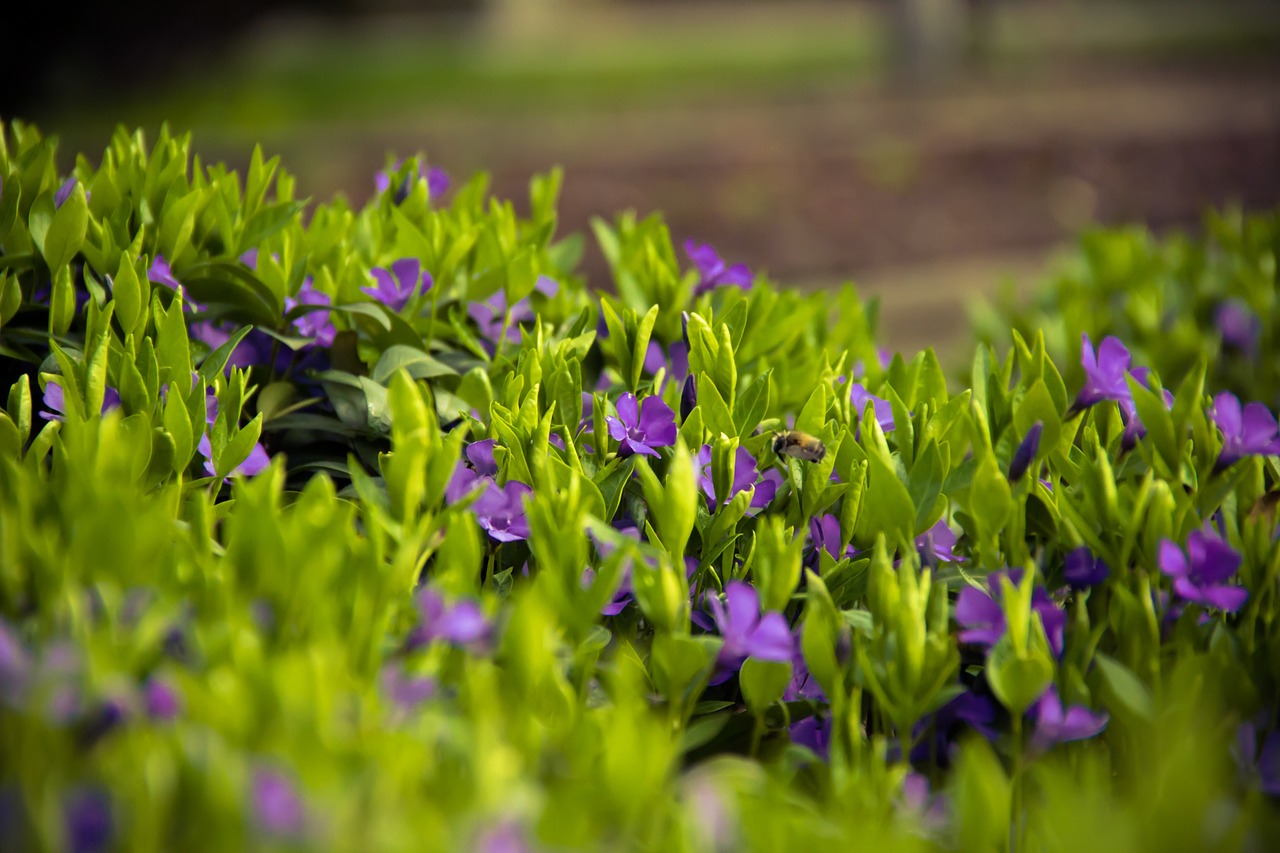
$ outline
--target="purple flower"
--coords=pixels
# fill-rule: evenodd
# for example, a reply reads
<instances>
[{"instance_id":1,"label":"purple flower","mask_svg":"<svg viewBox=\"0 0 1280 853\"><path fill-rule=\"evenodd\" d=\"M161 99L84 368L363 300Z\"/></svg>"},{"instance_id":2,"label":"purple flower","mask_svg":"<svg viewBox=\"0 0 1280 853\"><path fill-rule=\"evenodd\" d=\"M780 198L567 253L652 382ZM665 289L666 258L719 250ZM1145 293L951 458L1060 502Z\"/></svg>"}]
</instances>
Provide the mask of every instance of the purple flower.
<instances>
[{"instance_id":1,"label":"purple flower","mask_svg":"<svg viewBox=\"0 0 1280 853\"><path fill-rule=\"evenodd\" d=\"M167 680L160 678L150 678L146 684L144 690L144 702L147 713L152 719L166 721L174 719L180 712L181 706L179 696L176 690Z\"/></svg>"},{"instance_id":2,"label":"purple flower","mask_svg":"<svg viewBox=\"0 0 1280 853\"><path fill-rule=\"evenodd\" d=\"M990 741L994 741L999 735L994 726L997 712L995 706L988 697L967 690L950 701L931 716L917 723L913 731L913 739L916 743L910 754L911 761L918 764L937 763L943 766L949 764L959 740L966 731L974 730Z\"/></svg>"},{"instance_id":3,"label":"purple flower","mask_svg":"<svg viewBox=\"0 0 1280 853\"><path fill-rule=\"evenodd\" d=\"M526 840L525 833L519 824L513 821L504 821L496 825L491 826L483 830L476 842L475 853L529 853L532 849Z\"/></svg>"},{"instance_id":4,"label":"purple flower","mask_svg":"<svg viewBox=\"0 0 1280 853\"><path fill-rule=\"evenodd\" d=\"M1214 470L1222 470L1247 455L1280 455L1280 437L1276 419L1264 404L1256 402L1247 403L1242 409L1238 398L1230 392L1223 392L1215 397L1211 417L1224 435L1223 447Z\"/></svg>"},{"instance_id":5,"label":"purple flower","mask_svg":"<svg viewBox=\"0 0 1280 853\"><path fill-rule=\"evenodd\" d=\"M451 185L451 179L446 171L436 166L425 167L419 166L418 180L425 178L430 199L437 198L445 193ZM374 179L376 191L381 194L389 189L391 177L402 166L402 161L396 164L393 169L376 172ZM394 200L397 205L402 203L409 196L411 176L407 176L397 189Z\"/></svg>"},{"instance_id":6,"label":"purple flower","mask_svg":"<svg viewBox=\"0 0 1280 853\"><path fill-rule=\"evenodd\" d=\"M1086 589L1100 584L1109 577L1110 571L1109 566L1099 557L1095 557L1087 546L1081 546L1068 553L1065 559L1064 578L1073 589Z\"/></svg>"},{"instance_id":7,"label":"purple flower","mask_svg":"<svg viewBox=\"0 0 1280 853\"><path fill-rule=\"evenodd\" d=\"M439 639L461 647L488 640L492 626L477 603L471 600L463 600L448 606L440 593L427 586L416 595L416 603L420 616L420 624L410 635L406 643L406 648L415 649Z\"/></svg>"},{"instance_id":8,"label":"purple flower","mask_svg":"<svg viewBox=\"0 0 1280 853\"><path fill-rule=\"evenodd\" d=\"M436 681L428 676L417 676L405 672L403 668L395 664L386 664L381 672L381 687L386 697L402 711L411 711L424 702L434 697L437 691Z\"/></svg>"},{"instance_id":9,"label":"purple flower","mask_svg":"<svg viewBox=\"0 0 1280 853\"><path fill-rule=\"evenodd\" d=\"M183 294L184 298L184 312L201 311L203 307L195 302L187 299L181 282L173 275L169 264L162 254L157 254L147 272L149 282L161 284Z\"/></svg>"},{"instance_id":10,"label":"purple flower","mask_svg":"<svg viewBox=\"0 0 1280 853\"><path fill-rule=\"evenodd\" d=\"M418 292L424 293L431 289L433 282L430 273L422 270L418 258L401 258L392 263L389 269L380 267L372 268L371 273L376 283L376 287L362 287L362 291L397 312L403 309L409 300Z\"/></svg>"},{"instance_id":11,"label":"purple flower","mask_svg":"<svg viewBox=\"0 0 1280 853\"><path fill-rule=\"evenodd\" d=\"M988 648L995 645L1004 635L1007 628L1004 612L999 600L1002 595L1001 578L1006 577L1015 585L1021 581L1022 569L1014 569L1006 572L997 572L990 575L987 582L990 593L972 586L966 586L960 593L956 602L955 619L964 628L958 635L958 641ZM1032 597L1032 610L1039 614L1053 655L1060 657L1063 651L1066 614L1052 599L1042 586L1036 585Z\"/></svg>"},{"instance_id":12,"label":"purple flower","mask_svg":"<svg viewBox=\"0 0 1280 853\"><path fill-rule=\"evenodd\" d=\"M1248 589L1226 583L1236 572L1241 562L1241 555L1222 539L1207 530L1193 530L1189 535L1185 553L1173 541L1166 539L1159 544L1158 563L1161 571L1173 579L1173 592L1186 601L1233 612L1243 606L1248 597Z\"/></svg>"},{"instance_id":13,"label":"purple flower","mask_svg":"<svg viewBox=\"0 0 1280 853\"><path fill-rule=\"evenodd\" d=\"M55 209L60 208L70 196L78 182L75 177L68 177L60 186L56 192L54 198Z\"/></svg>"},{"instance_id":14,"label":"purple flower","mask_svg":"<svg viewBox=\"0 0 1280 853\"><path fill-rule=\"evenodd\" d=\"M468 314L476 324L491 356L504 341L516 344L522 342L522 334L519 327L521 323L531 321L536 316L528 297L521 299L508 310L505 293L499 290L484 303L471 303L468 307ZM559 283L548 276L540 275L535 284L535 291L547 298L553 298L559 292ZM505 325L506 337L500 340Z\"/></svg>"},{"instance_id":15,"label":"purple flower","mask_svg":"<svg viewBox=\"0 0 1280 853\"><path fill-rule=\"evenodd\" d=\"M680 413L682 422L687 419L697 404L697 397L695 381L691 374L685 377L682 387L680 402Z\"/></svg>"},{"instance_id":16,"label":"purple flower","mask_svg":"<svg viewBox=\"0 0 1280 853\"><path fill-rule=\"evenodd\" d=\"M293 321L293 326L300 335L314 339L316 345L327 348L332 345L337 331L332 323L327 310L316 310L301 315ZM298 306L328 306L333 303L329 295L315 289L311 278L307 276L295 297L285 297L285 307L286 313Z\"/></svg>"},{"instance_id":17,"label":"purple flower","mask_svg":"<svg viewBox=\"0 0 1280 853\"><path fill-rule=\"evenodd\" d=\"M617 402L618 417L606 416L610 435L620 443L619 455L623 457L638 454L659 457L656 448L671 446L675 443L677 432L674 413L658 396L648 396L638 406L635 395L627 392Z\"/></svg>"},{"instance_id":18,"label":"purple flower","mask_svg":"<svg viewBox=\"0 0 1280 853\"><path fill-rule=\"evenodd\" d=\"M697 269L700 275L700 280L693 292L694 297L720 286L735 286L745 290L751 288L754 278L748 267L744 264L727 265L710 244L698 244L690 238L685 244L686 253Z\"/></svg>"},{"instance_id":19,"label":"purple flower","mask_svg":"<svg viewBox=\"0 0 1280 853\"><path fill-rule=\"evenodd\" d=\"M531 487L518 481L508 481L502 488L490 480L484 493L472 507L480 525L494 539L500 542L508 542L528 539L530 532L523 504L524 497L532 493Z\"/></svg>"},{"instance_id":20,"label":"purple flower","mask_svg":"<svg viewBox=\"0 0 1280 853\"><path fill-rule=\"evenodd\" d=\"M1246 722L1237 729L1236 758L1243 775L1251 782L1256 778L1259 787L1264 794L1271 797L1280 797L1280 730L1273 730L1266 734L1259 749L1257 728L1253 722Z\"/></svg>"},{"instance_id":21,"label":"purple flower","mask_svg":"<svg viewBox=\"0 0 1280 853\"><path fill-rule=\"evenodd\" d=\"M49 421L64 421L66 412L64 391L60 383L55 379L51 378L47 383L43 393L43 402L48 411L39 412L40 417ZM107 386L105 392L100 414L104 414L121 406L121 399L116 389Z\"/></svg>"},{"instance_id":22,"label":"purple flower","mask_svg":"<svg viewBox=\"0 0 1280 853\"><path fill-rule=\"evenodd\" d=\"M903 780L902 795L902 805L912 816L917 823L927 830L936 831L943 829L947 824L948 800L945 794L931 792L928 778L919 773L909 772Z\"/></svg>"},{"instance_id":23,"label":"purple flower","mask_svg":"<svg viewBox=\"0 0 1280 853\"><path fill-rule=\"evenodd\" d=\"M260 473L270 464L270 456L260 442L254 445L246 459L231 472L230 476L254 476ZM211 440L207 430L197 445L197 451L205 461L203 467L208 476L216 476L212 453ZM217 396L210 388L206 396L206 421L211 428L218 416L219 412Z\"/></svg>"},{"instance_id":24,"label":"purple flower","mask_svg":"<svg viewBox=\"0 0 1280 853\"><path fill-rule=\"evenodd\" d=\"M1229 300L1220 304L1215 314L1215 321L1221 335L1223 344L1252 356L1256 352L1261 326L1260 320L1245 303L1239 300Z\"/></svg>"},{"instance_id":25,"label":"purple flower","mask_svg":"<svg viewBox=\"0 0 1280 853\"><path fill-rule=\"evenodd\" d=\"M749 451L742 447L737 447L735 455L734 481L731 486L731 494L718 503L727 504L739 493L747 489L755 489L749 508L755 510L762 509L772 500L782 483L782 475L772 468L763 474L759 474L756 460ZM704 445L697 454L695 462L698 472L698 482L712 509L716 509L717 501L711 474L712 450L711 445Z\"/></svg>"},{"instance_id":26,"label":"purple flower","mask_svg":"<svg viewBox=\"0 0 1280 853\"><path fill-rule=\"evenodd\" d=\"M1038 451L1043 425L1042 421L1036 421L1027 432L1014 454L1009 467L1008 478L1011 483L1016 483L1022 478L1033 461Z\"/></svg>"},{"instance_id":27,"label":"purple flower","mask_svg":"<svg viewBox=\"0 0 1280 853\"><path fill-rule=\"evenodd\" d=\"M466 460L459 460L451 479L445 490L446 504L456 503L477 487L494 480L497 474L497 467L494 455L495 440L487 439L471 443L465 451Z\"/></svg>"},{"instance_id":28,"label":"purple flower","mask_svg":"<svg viewBox=\"0 0 1280 853\"><path fill-rule=\"evenodd\" d=\"M761 614L758 594L750 584L740 581L730 581L725 588L725 603L713 595L708 602L714 622L724 641L717 659L718 672L712 683L721 683L740 668L743 661L749 656L768 661L791 661L793 652L793 640L785 619L781 613L773 612Z\"/></svg>"},{"instance_id":29,"label":"purple flower","mask_svg":"<svg viewBox=\"0 0 1280 853\"><path fill-rule=\"evenodd\" d=\"M790 738L792 743L808 748L823 760L827 759L830 747L831 723L828 718L812 715L791 725L789 729Z\"/></svg>"},{"instance_id":30,"label":"purple flower","mask_svg":"<svg viewBox=\"0 0 1280 853\"><path fill-rule=\"evenodd\" d=\"M810 568L816 568L818 564L818 553L822 550L826 550L829 555L837 561L845 557L854 555L856 551L850 543L841 554L840 549L841 531L838 518L833 514L828 513L818 517L810 518L810 536L812 549L808 564Z\"/></svg>"},{"instance_id":31,"label":"purple flower","mask_svg":"<svg viewBox=\"0 0 1280 853\"><path fill-rule=\"evenodd\" d=\"M623 567L623 574L620 584L609 602L605 604L601 611L601 615L613 616L621 613L634 598L630 564ZM637 541L641 541L641 534L633 521L628 519L624 524L614 526L617 532ZM597 539L589 533L591 539L601 560L607 560L616 547L607 541ZM584 588L588 588L594 581L596 572L589 565L583 572L582 583Z\"/></svg>"},{"instance_id":32,"label":"purple flower","mask_svg":"<svg viewBox=\"0 0 1280 853\"><path fill-rule=\"evenodd\" d=\"M1028 712L1035 725L1032 740L1033 746L1042 751L1056 744L1092 738L1104 730L1110 717L1106 712L1095 712L1083 705L1064 707L1056 687L1052 684Z\"/></svg>"},{"instance_id":33,"label":"purple flower","mask_svg":"<svg viewBox=\"0 0 1280 853\"><path fill-rule=\"evenodd\" d=\"M254 813L259 826L268 833L279 835L298 835L303 831L306 818L305 807L293 783L282 773L268 769L258 769L254 773L252 786Z\"/></svg>"},{"instance_id":34,"label":"purple flower","mask_svg":"<svg viewBox=\"0 0 1280 853\"><path fill-rule=\"evenodd\" d=\"M66 838L66 849L75 853L90 853L109 849L114 833L114 822L109 795L105 791L95 788L79 788L70 793L65 800L63 812Z\"/></svg>"},{"instance_id":35,"label":"purple flower","mask_svg":"<svg viewBox=\"0 0 1280 853\"><path fill-rule=\"evenodd\" d=\"M882 431L887 432L894 430L895 425L892 407L888 401L870 394L864 386L854 382L851 386L851 397L856 409L856 417L861 419L869 400L873 405L874 416Z\"/></svg>"},{"instance_id":36,"label":"purple flower","mask_svg":"<svg viewBox=\"0 0 1280 853\"><path fill-rule=\"evenodd\" d=\"M1073 408L1081 409L1105 400L1120 401L1130 399L1131 395L1125 378L1131 363L1130 353L1121 341L1113 336L1105 337L1096 354L1092 342L1087 333L1082 336L1082 363L1086 376L1085 384L1077 396Z\"/></svg>"},{"instance_id":37,"label":"purple flower","mask_svg":"<svg viewBox=\"0 0 1280 853\"><path fill-rule=\"evenodd\" d=\"M891 363L894 355L892 351L884 348L877 348L876 355L881 370L887 370ZM858 359L852 364L850 372L853 378L858 379L866 375L866 365L862 359ZM844 381L844 377L840 377L840 381Z\"/></svg>"},{"instance_id":38,"label":"purple flower","mask_svg":"<svg viewBox=\"0 0 1280 853\"><path fill-rule=\"evenodd\" d=\"M963 562L964 558L954 553L954 548L957 542L957 537L948 525L945 519L941 519L927 531L916 538L915 543L923 564L932 565L938 562Z\"/></svg>"}]
</instances>

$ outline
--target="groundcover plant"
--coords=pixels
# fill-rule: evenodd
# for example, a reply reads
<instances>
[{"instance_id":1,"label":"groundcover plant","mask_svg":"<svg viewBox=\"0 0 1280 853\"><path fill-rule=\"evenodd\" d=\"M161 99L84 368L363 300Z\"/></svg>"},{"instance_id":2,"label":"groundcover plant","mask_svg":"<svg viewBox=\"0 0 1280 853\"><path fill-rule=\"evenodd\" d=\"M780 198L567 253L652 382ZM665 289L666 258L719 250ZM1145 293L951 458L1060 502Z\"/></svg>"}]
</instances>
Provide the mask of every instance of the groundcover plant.
<instances>
[{"instance_id":1,"label":"groundcover plant","mask_svg":"<svg viewBox=\"0 0 1280 853\"><path fill-rule=\"evenodd\" d=\"M1147 336L1130 353L1103 304L1064 315L1078 357L1052 359L1043 333L1008 334L1008 349L975 348L965 383L951 382L932 352L885 354L874 341L875 307L852 291L799 296L696 241L673 240L658 217L597 221L594 237L613 269L612 295L591 292L575 271L585 239L556 236L557 173L535 178L522 209L414 159L389 163L363 208L297 199L293 179L256 151L245 176L191 157L188 138L118 131L101 158L58 171L53 141L15 122L0 147L0 359L8 392L0 422L0 844L6 849L190 849L729 850L860 844L879 849L1260 849L1280 831L1280 695L1275 388L1220 383L1221 314L1199 310L1225 293L1214 275L1153 284L1141 264L1111 265L1107 286L1156 303L1132 309L1143 322L1172 308L1184 364ZM1250 293L1242 350L1274 372L1276 219L1220 218L1213 225L1214 262Z\"/></svg>"}]
</instances>

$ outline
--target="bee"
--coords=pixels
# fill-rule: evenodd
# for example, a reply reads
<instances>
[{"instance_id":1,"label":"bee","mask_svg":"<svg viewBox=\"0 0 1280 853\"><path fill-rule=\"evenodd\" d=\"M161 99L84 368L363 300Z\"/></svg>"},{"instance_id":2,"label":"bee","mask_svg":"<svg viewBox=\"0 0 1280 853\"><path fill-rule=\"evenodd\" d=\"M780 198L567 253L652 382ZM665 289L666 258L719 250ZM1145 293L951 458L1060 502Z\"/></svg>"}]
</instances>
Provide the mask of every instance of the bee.
<instances>
[{"instance_id":1,"label":"bee","mask_svg":"<svg viewBox=\"0 0 1280 853\"><path fill-rule=\"evenodd\" d=\"M775 454L813 462L819 462L826 456L826 447L820 440L806 433L793 430L776 434L773 444Z\"/></svg>"}]
</instances>

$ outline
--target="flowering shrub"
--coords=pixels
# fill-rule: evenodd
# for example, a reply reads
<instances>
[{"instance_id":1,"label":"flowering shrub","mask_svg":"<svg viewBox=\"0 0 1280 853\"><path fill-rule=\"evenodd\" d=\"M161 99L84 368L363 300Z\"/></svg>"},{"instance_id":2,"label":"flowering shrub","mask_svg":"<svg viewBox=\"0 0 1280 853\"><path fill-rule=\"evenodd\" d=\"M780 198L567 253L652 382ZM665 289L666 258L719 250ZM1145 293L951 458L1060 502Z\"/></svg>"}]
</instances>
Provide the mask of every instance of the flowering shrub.
<instances>
[{"instance_id":1,"label":"flowering shrub","mask_svg":"<svg viewBox=\"0 0 1280 853\"><path fill-rule=\"evenodd\" d=\"M533 179L525 214L487 194L483 175L461 185L415 158L387 167L363 208L295 200L293 179L257 151L245 176L191 159L188 139L117 132L97 166L79 157L70 177L56 172L53 142L15 123L0 147L0 359L9 390L0 422L0 829L4 847L224 849L271 846L504 850L797 848L861 843L895 849L1257 846L1280 829L1269 799L1280 790L1280 627L1276 425L1265 395L1219 384L1219 365L1200 350L1165 388L1163 350L1116 338L1105 314L1078 317L1083 359L1053 359L1046 335L1013 334L1008 353L976 349L970 387L955 392L932 351L880 358L870 312L852 290L802 297L690 240L680 254L658 217L595 224L617 294L595 295L575 272L581 237L556 238L557 173ZM779 454L778 432L806 432L826 453ZM1215 340L1221 328L1193 313L1196 341ZM1243 268L1254 249L1229 244Z\"/></svg>"}]
</instances>

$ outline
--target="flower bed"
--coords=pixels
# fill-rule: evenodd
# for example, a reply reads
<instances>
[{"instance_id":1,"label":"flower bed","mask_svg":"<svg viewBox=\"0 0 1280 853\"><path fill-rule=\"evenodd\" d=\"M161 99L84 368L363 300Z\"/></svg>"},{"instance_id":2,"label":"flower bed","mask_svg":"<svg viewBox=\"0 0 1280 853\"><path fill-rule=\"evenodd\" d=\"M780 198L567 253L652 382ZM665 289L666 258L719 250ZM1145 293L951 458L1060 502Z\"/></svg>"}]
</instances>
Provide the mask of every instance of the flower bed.
<instances>
[{"instance_id":1,"label":"flower bed","mask_svg":"<svg viewBox=\"0 0 1280 853\"><path fill-rule=\"evenodd\" d=\"M229 849L266 845L403 849L789 849L856 842L896 849L1244 846L1275 835L1280 778L1276 419L1208 355L1226 327L1196 308L1188 362L1139 335L1134 359L1106 312L1062 311L1083 356L1056 360L1067 333L1013 335L1007 353L976 347L967 388L957 392L932 352L890 355L876 349L873 310L851 290L801 297L691 241L678 252L660 218L624 215L594 228L617 293L598 296L575 273L583 237L556 238L557 173L534 179L523 211L412 159L388 166L366 206L296 200L293 179L257 151L244 177L190 159L189 139L118 132L96 167L82 157L69 177L56 172L53 142L15 123L0 153L0 361L10 389L0 423L0 829L5 848ZM1214 261L1252 289L1253 355L1271 365L1277 220L1219 220ZM1200 306L1220 297L1199 276L1162 298L1132 266L1106 287Z\"/></svg>"}]
</instances>

